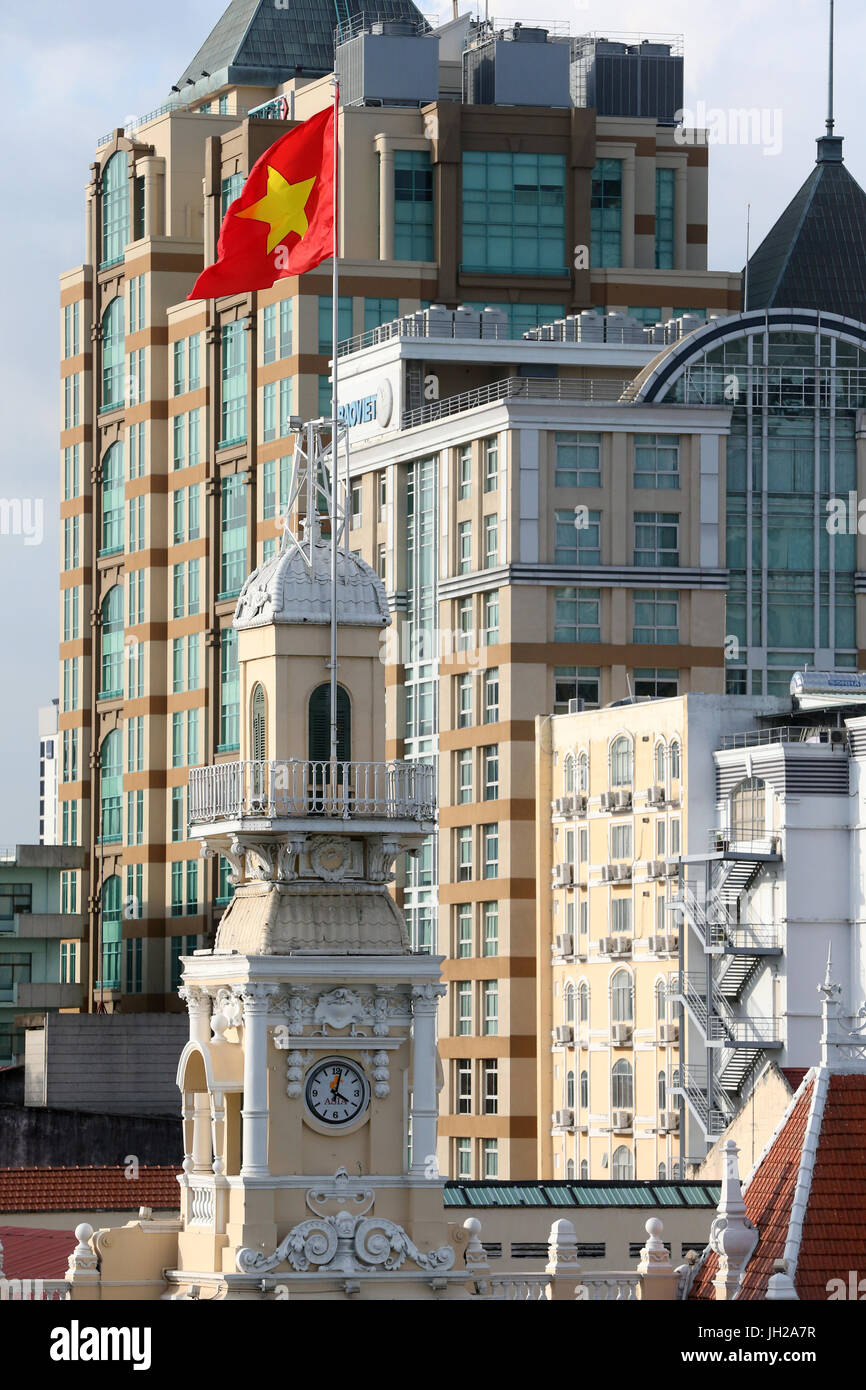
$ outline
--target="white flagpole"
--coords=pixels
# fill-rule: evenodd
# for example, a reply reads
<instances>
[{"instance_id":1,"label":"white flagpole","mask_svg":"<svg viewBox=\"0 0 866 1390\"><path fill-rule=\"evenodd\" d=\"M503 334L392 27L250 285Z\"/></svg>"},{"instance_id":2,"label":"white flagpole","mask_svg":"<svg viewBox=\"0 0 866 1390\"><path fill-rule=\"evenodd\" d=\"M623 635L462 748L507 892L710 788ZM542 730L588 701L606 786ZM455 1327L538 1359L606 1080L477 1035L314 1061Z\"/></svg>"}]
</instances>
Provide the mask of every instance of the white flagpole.
<instances>
[{"instance_id":1,"label":"white flagpole","mask_svg":"<svg viewBox=\"0 0 866 1390\"><path fill-rule=\"evenodd\" d=\"M338 749L337 709L337 547L338 507L337 503L338 483L338 401L337 397L338 375L338 292L339 284L338 261L338 153L339 85L334 76L333 181L332 311L332 419L330 492L331 496L331 617L330 640L330 762L336 764ZM331 793L336 794L336 767L331 770Z\"/></svg>"}]
</instances>

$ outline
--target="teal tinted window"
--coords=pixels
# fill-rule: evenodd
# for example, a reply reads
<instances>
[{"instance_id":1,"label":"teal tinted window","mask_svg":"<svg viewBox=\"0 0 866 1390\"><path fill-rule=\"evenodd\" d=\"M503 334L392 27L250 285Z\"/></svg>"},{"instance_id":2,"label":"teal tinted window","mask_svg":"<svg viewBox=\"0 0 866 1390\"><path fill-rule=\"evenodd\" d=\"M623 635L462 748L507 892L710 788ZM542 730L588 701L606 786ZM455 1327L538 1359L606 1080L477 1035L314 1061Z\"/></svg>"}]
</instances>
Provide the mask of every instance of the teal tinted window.
<instances>
[{"instance_id":1,"label":"teal tinted window","mask_svg":"<svg viewBox=\"0 0 866 1390\"><path fill-rule=\"evenodd\" d=\"M565 247L565 157L560 155L516 154L505 152L464 151L462 167L462 269L468 271L492 271L509 274L567 274Z\"/></svg>"},{"instance_id":2,"label":"teal tinted window","mask_svg":"<svg viewBox=\"0 0 866 1390\"><path fill-rule=\"evenodd\" d=\"M622 261L622 161L618 159L599 159L593 171L591 185L591 264L593 268L620 266Z\"/></svg>"},{"instance_id":3,"label":"teal tinted window","mask_svg":"<svg viewBox=\"0 0 866 1390\"><path fill-rule=\"evenodd\" d=\"M125 367L124 356L125 342L123 297L117 296L107 307L102 318L102 384L101 409L109 409L122 406L124 402L124 385Z\"/></svg>"},{"instance_id":4,"label":"teal tinted window","mask_svg":"<svg viewBox=\"0 0 866 1390\"><path fill-rule=\"evenodd\" d=\"M100 756L101 779L100 784L101 843L120 842L122 834L122 732L115 728L103 741Z\"/></svg>"},{"instance_id":5,"label":"teal tinted window","mask_svg":"<svg viewBox=\"0 0 866 1390\"><path fill-rule=\"evenodd\" d=\"M368 332L380 326L397 318L399 313L398 299L394 298L369 297L364 299L364 331Z\"/></svg>"},{"instance_id":6,"label":"teal tinted window","mask_svg":"<svg viewBox=\"0 0 866 1390\"><path fill-rule=\"evenodd\" d=\"M112 875L105 880L102 892L102 947L101 980L104 987L108 988L119 989L121 981L122 925L122 891L120 875Z\"/></svg>"},{"instance_id":7,"label":"teal tinted window","mask_svg":"<svg viewBox=\"0 0 866 1390\"><path fill-rule=\"evenodd\" d=\"M433 199L432 170L429 152L397 150L394 156L394 255L397 260L431 261L433 257Z\"/></svg>"},{"instance_id":8,"label":"teal tinted window","mask_svg":"<svg viewBox=\"0 0 866 1390\"><path fill-rule=\"evenodd\" d=\"M123 655L124 613L123 590L121 585L115 585L107 594L101 607L101 679L100 698L117 697L122 696L123 678Z\"/></svg>"},{"instance_id":9,"label":"teal tinted window","mask_svg":"<svg viewBox=\"0 0 866 1390\"><path fill-rule=\"evenodd\" d=\"M333 325L333 296L318 296L318 350L322 353L330 353L332 349ZM353 325L352 308L352 298L347 296L340 296L338 304L338 342L351 337Z\"/></svg>"},{"instance_id":10,"label":"teal tinted window","mask_svg":"<svg viewBox=\"0 0 866 1390\"><path fill-rule=\"evenodd\" d=\"M230 205L240 194L244 181L244 176L240 173L236 173L222 180L221 187L221 215L224 219Z\"/></svg>"},{"instance_id":11,"label":"teal tinted window","mask_svg":"<svg viewBox=\"0 0 866 1390\"><path fill-rule=\"evenodd\" d=\"M239 592L247 572L246 554L247 532L247 520L246 479L244 474L234 474L223 478L221 486L221 548L220 597L233 596Z\"/></svg>"},{"instance_id":12,"label":"teal tinted window","mask_svg":"<svg viewBox=\"0 0 866 1390\"><path fill-rule=\"evenodd\" d=\"M219 751L233 750L239 747L239 678L237 656L237 632L232 628L223 628L220 634L220 734Z\"/></svg>"},{"instance_id":13,"label":"teal tinted window","mask_svg":"<svg viewBox=\"0 0 866 1390\"><path fill-rule=\"evenodd\" d=\"M223 326L221 338L221 371L222 387L221 444L237 443L245 439L247 430L247 347L246 320L240 320Z\"/></svg>"},{"instance_id":14,"label":"teal tinted window","mask_svg":"<svg viewBox=\"0 0 866 1390\"><path fill-rule=\"evenodd\" d=\"M661 269L672 269L674 265L674 205L675 171L671 169L659 168L656 172L655 252L655 267Z\"/></svg>"},{"instance_id":15,"label":"teal tinted window","mask_svg":"<svg viewBox=\"0 0 866 1390\"><path fill-rule=\"evenodd\" d=\"M123 445L118 442L110 447L103 460L101 533L100 554L118 553L123 550L124 540L124 472Z\"/></svg>"},{"instance_id":16,"label":"teal tinted window","mask_svg":"<svg viewBox=\"0 0 866 1390\"><path fill-rule=\"evenodd\" d=\"M124 251L129 239L130 202L128 172L128 157L125 151L118 151L108 162L103 171L102 214L102 241L101 266L110 265L123 259Z\"/></svg>"}]
</instances>

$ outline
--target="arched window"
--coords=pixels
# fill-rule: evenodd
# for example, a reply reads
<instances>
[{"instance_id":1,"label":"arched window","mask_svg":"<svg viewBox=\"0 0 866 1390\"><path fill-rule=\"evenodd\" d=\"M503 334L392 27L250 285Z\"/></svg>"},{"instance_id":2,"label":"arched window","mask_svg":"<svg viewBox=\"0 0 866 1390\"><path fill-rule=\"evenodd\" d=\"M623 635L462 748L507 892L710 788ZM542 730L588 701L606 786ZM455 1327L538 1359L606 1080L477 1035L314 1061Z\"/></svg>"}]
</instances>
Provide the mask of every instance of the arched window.
<instances>
[{"instance_id":1,"label":"arched window","mask_svg":"<svg viewBox=\"0 0 866 1390\"><path fill-rule=\"evenodd\" d=\"M679 1068L675 1068L672 1073L670 1089L675 1090L679 1088L681 1084L681 1074Z\"/></svg>"},{"instance_id":2,"label":"arched window","mask_svg":"<svg viewBox=\"0 0 866 1390\"><path fill-rule=\"evenodd\" d=\"M582 793L588 793L589 788L588 755L584 752L579 755L578 763L577 790Z\"/></svg>"},{"instance_id":3,"label":"arched window","mask_svg":"<svg viewBox=\"0 0 866 1390\"><path fill-rule=\"evenodd\" d=\"M308 756L311 761L327 761L330 757L330 683L323 683L316 688L310 697L308 709L309 728L308 745ZM337 757L339 761L349 761L351 757L351 709L348 692L341 686L337 687Z\"/></svg>"},{"instance_id":4,"label":"arched window","mask_svg":"<svg viewBox=\"0 0 866 1390\"><path fill-rule=\"evenodd\" d=\"M672 1166L671 1175L672 1178L677 1179L681 1178L682 1174L682 1167L681 1162L678 1160L673 1162Z\"/></svg>"},{"instance_id":5,"label":"arched window","mask_svg":"<svg viewBox=\"0 0 866 1390\"><path fill-rule=\"evenodd\" d=\"M582 1181L588 1179L588 1160L584 1158L580 1163L580 1177Z\"/></svg>"},{"instance_id":6,"label":"arched window","mask_svg":"<svg viewBox=\"0 0 866 1390\"><path fill-rule=\"evenodd\" d=\"M564 999L564 1007L565 1021L568 1023L574 1023L574 986L570 982L566 987Z\"/></svg>"},{"instance_id":7,"label":"arched window","mask_svg":"<svg viewBox=\"0 0 866 1390\"><path fill-rule=\"evenodd\" d=\"M611 1103L613 1109L632 1109L634 1101L633 1070L632 1065L627 1059L621 1059L613 1065L611 1077Z\"/></svg>"},{"instance_id":8,"label":"arched window","mask_svg":"<svg viewBox=\"0 0 866 1390\"><path fill-rule=\"evenodd\" d=\"M661 1180L665 1180L667 1175L666 1172L666 1167L665 1163L660 1163L658 1166L658 1178Z\"/></svg>"},{"instance_id":9,"label":"arched window","mask_svg":"<svg viewBox=\"0 0 866 1390\"><path fill-rule=\"evenodd\" d=\"M765 832L766 814L766 783L760 778L750 777L737 784L731 792L730 803L731 839L735 842L746 842L762 838Z\"/></svg>"},{"instance_id":10,"label":"arched window","mask_svg":"<svg viewBox=\"0 0 866 1390\"><path fill-rule=\"evenodd\" d=\"M563 773L563 786L564 794L568 795L573 793L575 789L575 765L573 755L569 753L565 759Z\"/></svg>"},{"instance_id":11,"label":"arched window","mask_svg":"<svg viewBox=\"0 0 866 1390\"><path fill-rule=\"evenodd\" d=\"M123 670L124 598L122 585L115 585L110 589L101 606L101 677L100 698L113 698L123 695Z\"/></svg>"},{"instance_id":12,"label":"arched window","mask_svg":"<svg viewBox=\"0 0 866 1390\"><path fill-rule=\"evenodd\" d=\"M666 994L666 989L664 980L658 979L655 985L655 1009L657 1022L663 1022L666 1018L667 1001Z\"/></svg>"},{"instance_id":13,"label":"arched window","mask_svg":"<svg viewBox=\"0 0 866 1390\"><path fill-rule=\"evenodd\" d=\"M663 742L656 743L654 758L654 780L657 785L665 786L665 746Z\"/></svg>"},{"instance_id":14,"label":"arched window","mask_svg":"<svg viewBox=\"0 0 866 1390\"><path fill-rule=\"evenodd\" d=\"M122 760L123 742L121 730L115 729L106 736L102 744L100 756L100 789L101 843L118 842L122 839Z\"/></svg>"},{"instance_id":15,"label":"arched window","mask_svg":"<svg viewBox=\"0 0 866 1390\"><path fill-rule=\"evenodd\" d=\"M634 1007L633 980L631 975L626 969L620 969L615 972L611 980L611 1021L615 1023L632 1023L634 1018Z\"/></svg>"},{"instance_id":16,"label":"arched window","mask_svg":"<svg viewBox=\"0 0 866 1390\"><path fill-rule=\"evenodd\" d=\"M587 1070L582 1070L580 1074L579 1082L580 1108L588 1108L589 1102L589 1079Z\"/></svg>"},{"instance_id":17,"label":"arched window","mask_svg":"<svg viewBox=\"0 0 866 1390\"><path fill-rule=\"evenodd\" d=\"M101 405L104 410L124 405L125 350L124 301L119 295L109 303L102 317L101 331L102 345L102 386Z\"/></svg>"},{"instance_id":18,"label":"arched window","mask_svg":"<svg viewBox=\"0 0 866 1390\"><path fill-rule=\"evenodd\" d=\"M252 758L256 761L267 761L266 712L266 705L265 692L261 683L256 683L253 689L251 699L251 736L250 745Z\"/></svg>"},{"instance_id":19,"label":"arched window","mask_svg":"<svg viewBox=\"0 0 866 1390\"><path fill-rule=\"evenodd\" d=\"M575 1165L573 1159L568 1159L566 1167L566 1176L568 1180L573 1180L575 1176Z\"/></svg>"},{"instance_id":20,"label":"arched window","mask_svg":"<svg viewBox=\"0 0 866 1390\"><path fill-rule=\"evenodd\" d=\"M103 169L102 180L102 246L101 265L111 264L122 259L129 240L129 196L128 157L126 151L118 151L109 160Z\"/></svg>"},{"instance_id":21,"label":"arched window","mask_svg":"<svg viewBox=\"0 0 866 1390\"><path fill-rule=\"evenodd\" d=\"M671 742L670 751L670 770L671 780L674 781L681 779L681 749L679 741L675 740Z\"/></svg>"},{"instance_id":22,"label":"arched window","mask_svg":"<svg viewBox=\"0 0 866 1390\"><path fill-rule=\"evenodd\" d=\"M657 1079L657 1102L659 1110L665 1110L667 1102L667 1088L665 1072L659 1071Z\"/></svg>"},{"instance_id":23,"label":"arched window","mask_svg":"<svg viewBox=\"0 0 866 1390\"><path fill-rule=\"evenodd\" d=\"M122 552L124 544L124 464L123 445L119 441L110 447L103 458L101 504L101 534L100 555Z\"/></svg>"},{"instance_id":24,"label":"arched window","mask_svg":"<svg viewBox=\"0 0 866 1390\"><path fill-rule=\"evenodd\" d=\"M621 1145L614 1152L612 1162L612 1176L615 1181L629 1181L634 1179L634 1166L632 1153L626 1146Z\"/></svg>"},{"instance_id":25,"label":"arched window","mask_svg":"<svg viewBox=\"0 0 866 1390\"><path fill-rule=\"evenodd\" d=\"M566 1079L566 1106L573 1109L575 1102L575 1075L573 1071L569 1069Z\"/></svg>"},{"instance_id":26,"label":"arched window","mask_svg":"<svg viewBox=\"0 0 866 1390\"><path fill-rule=\"evenodd\" d=\"M581 1023L588 1023L589 1011L589 987L587 981L582 981L579 986L578 991L578 1021Z\"/></svg>"},{"instance_id":27,"label":"arched window","mask_svg":"<svg viewBox=\"0 0 866 1390\"><path fill-rule=\"evenodd\" d=\"M610 750L610 785L614 787L631 785L633 778L633 769L632 742L626 735L620 735L612 744Z\"/></svg>"},{"instance_id":28,"label":"arched window","mask_svg":"<svg viewBox=\"0 0 866 1390\"><path fill-rule=\"evenodd\" d=\"M118 875L111 875L104 882L101 895L102 913L101 929L102 943L101 980L104 988L119 989L121 984L122 914L121 880Z\"/></svg>"}]
</instances>

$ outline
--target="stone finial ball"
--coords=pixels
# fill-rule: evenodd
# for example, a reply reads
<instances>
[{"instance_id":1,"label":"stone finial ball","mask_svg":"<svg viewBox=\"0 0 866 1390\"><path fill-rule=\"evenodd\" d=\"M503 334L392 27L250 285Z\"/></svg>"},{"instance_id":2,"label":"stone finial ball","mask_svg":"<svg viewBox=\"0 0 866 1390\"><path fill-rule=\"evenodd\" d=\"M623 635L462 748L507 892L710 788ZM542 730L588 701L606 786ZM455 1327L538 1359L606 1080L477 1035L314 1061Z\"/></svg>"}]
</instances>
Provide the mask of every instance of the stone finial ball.
<instances>
[{"instance_id":1,"label":"stone finial ball","mask_svg":"<svg viewBox=\"0 0 866 1390\"><path fill-rule=\"evenodd\" d=\"M657 1217L652 1217L647 1220L645 1224L645 1229L648 1235L652 1238L660 1238L663 1231L663 1221Z\"/></svg>"},{"instance_id":2,"label":"stone finial ball","mask_svg":"<svg viewBox=\"0 0 866 1390\"><path fill-rule=\"evenodd\" d=\"M76 1227L74 1233L77 1240L80 1244L87 1244L94 1234L93 1228L88 1223L82 1223Z\"/></svg>"},{"instance_id":3,"label":"stone finial ball","mask_svg":"<svg viewBox=\"0 0 866 1390\"><path fill-rule=\"evenodd\" d=\"M478 1236L481 1230L481 1223L479 1219L474 1217L469 1217L463 1222L463 1226L469 1233L470 1237Z\"/></svg>"}]
</instances>

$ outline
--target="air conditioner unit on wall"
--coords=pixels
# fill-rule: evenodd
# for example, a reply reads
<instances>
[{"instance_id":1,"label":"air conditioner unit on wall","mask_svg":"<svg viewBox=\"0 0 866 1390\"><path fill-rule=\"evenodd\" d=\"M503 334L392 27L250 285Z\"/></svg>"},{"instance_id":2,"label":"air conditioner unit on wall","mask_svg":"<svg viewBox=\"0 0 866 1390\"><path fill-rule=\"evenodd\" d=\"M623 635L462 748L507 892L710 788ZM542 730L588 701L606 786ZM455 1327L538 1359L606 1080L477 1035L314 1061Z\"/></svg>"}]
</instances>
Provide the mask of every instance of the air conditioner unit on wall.
<instances>
[{"instance_id":1,"label":"air conditioner unit on wall","mask_svg":"<svg viewBox=\"0 0 866 1390\"><path fill-rule=\"evenodd\" d=\"M555 1112L554 1117L554 1123L556 1127L563 1128L573 1128L573 1109L569 1108L563 1108Z\"/></svg>"},{"instance_id":2,"label":"air conditioner unit on wall","mask_svg":"<svg viewBox=\"0 0 866 1390\"><path fill-rule=\"evenodd\" d=\"M575 815L586 815L588 799L586 793L578 793L573 796L574 808Z\"/></svg>"},{"instance_id":3,"label":"air conditioner unit on wall","mask_svg":"<svg viewBox=\"0 0 866 1390\"><path fill-rule=\"evenodd\" d=\"M570 932L556 935L556 941L555 950L558 955L565 956L571 956L573 953L573 936Z\"/></svg>"},{"instance_id":4,"label":"air conditioner unit on wall","mask_svg":"<svg viewBox=\"0 0 866 1390\"><path fill-rule=\"evenodd\" d=\"M678 1110L662 1110L659 1115L659 1128L663 1131L679 1131L680 1119Z\"/></svg>"},{"instance_id":5,"label":"air conditioner unit on wall","mask_svg":"<svg viewBox=\"0 0 866 1390\"><path fill-rule=\"evenodd\" d=\"M618 955L630 955L633 950L633 938L624 936L617 936L612 939L611 953Z\"/></svg>"},{"instance_id":6,"label":"air conditioner unit on wall","mask_svg":"<svg viewBox=\"0 0 866 1390\"><path fill-rule=\"evenodd\" d=\"M566 805L568 798L564 797L554 798L552 803L552 807L554 814L561 815L566 815Z\"/></svg>"},{"instance_id":7,"label":"air conditioner unit on wall","mask_svg":"<svg viewBox=\"0 0 866 1390\"><path fill-rule=\"evenodd\" d=\"M611 1027L611 1035L614 1044L620 1046L627 1045L631 1042L633 1030L632 1025L627 1023L614 1023Z\"/></svg>"},{"instance_id":8,"label":"air conditioner unit on wall","mask_svg":"<svg viewBox=\"0 0 866 1390\"><path fill-rule=\"evenodd\" d=\"M627 1130L632 1127L633 1111L624 1109L616 1109L612 1111L612 1126L614 1130Z\"/></svg>"},{"instance_id":9,"label":"air conditioner unit on wall","mask_svg":"<svg viewBox=\"0 0 866 1390\"><path fill-rule=\"evenodd\" d=\"M574 1030L572 1024L562 1024L555 1027L555 1038L557 1043L566 1044L572 1042Z\"/></svg>"},{"instance_id":10,"label":"air conditioner unit on wall","mask_svg":"<svg viewBox=\"0 0 866 1390\"><path fill-rule=\"evenodd\" d=\"M645 796L648 805L658 806L664 804L664 788L658 785L655 785L647 789Z\"/></svg>"},{"instance_id":11,"label":"air conditioner unit on wall","mask_svg":"<svg viewBox=\"0 0 866 1390\"><path fill-rule=\"evenodd\" d=\"M655 878L662 877L664 873L664 860L655 860L645 861L644 865L647 876L651 878Z\"/></svg>"},{"instance_id":12,"label":"air conditioner unit on wall","mask_svg":"<svg viewBox=\"0 0 866 1390\"><path fill-rule=\"evenodd\" d=\"M632 803L632 792L628 789L620 789L614 792L614 809L627 809L631 807Z\"/></svg>"},{"instance_id":13,"label":"air conditioner unit on wall","mask_svg":"<svg viewBox=\"0 0 866 1390\"><path fill-rule=\"evenodd\" d=\"M662 1022L659 1026L659 1038L661 1043L666 1044L676 1043L679 1035L679 1024L675 1022Z\"/></svg>"},{"instance_id":14,"label":"air conditioner unit on wall","mask_svg":"<svg viewBox=\"0 0 866 1390\"><path fill-rule=\"evenodd\" d=\"M613 877L614 881L621 882L630 881L632 877L632 865L624 862L618 862L613 865Z\"/></svg>"},{"instance_id":15,"label":"air conditioner unit on wall","mask_svg":"<svg viewBox=\"0 0 866 1390\"><path fill-rule=\"evenodd\" d=\"M602 954L613 954L614 941L612 937L605 937L598 940L598 951Z\"/></svg>"},{"instance_id":16,"label":"air conditioner unit on wall","mask_svg":"<svg viewBox=\"0 0 866 1390\"><path fill-rule=\"evenodd\" d=\"M569 862L563 862L554 866L552 873L552 882L554 887L563 887L570 886L573 882L573 865Z\"/></svg>"}]
</instances>

